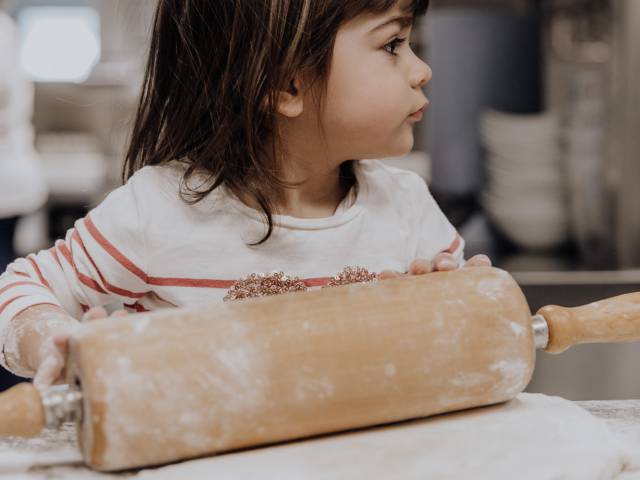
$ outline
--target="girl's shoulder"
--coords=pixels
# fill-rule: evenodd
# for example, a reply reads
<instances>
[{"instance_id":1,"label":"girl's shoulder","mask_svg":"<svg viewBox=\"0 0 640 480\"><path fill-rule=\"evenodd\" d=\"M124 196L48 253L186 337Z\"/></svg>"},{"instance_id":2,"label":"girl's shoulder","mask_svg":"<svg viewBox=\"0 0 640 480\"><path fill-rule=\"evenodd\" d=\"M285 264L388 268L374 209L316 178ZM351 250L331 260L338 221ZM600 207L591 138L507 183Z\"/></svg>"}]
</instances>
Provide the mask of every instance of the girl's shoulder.
<instances>
[{"instance_id":1,"label":"girl's shoulder","mask_svg":"<svg viewBox=\"0 0 640 480\"><path fill-rule=\"evenodd\" d=\"M158 165L148 165L141 168L134 173L129 179L127 183L131 182L135 184L142 184L162 186L178 184L186 168L184 165L177 161L173 161Z\"/></svg>"},{"instance_id":2,"label":"girl's shoulder","mask_svg":"<svg viewBox=\"0 0 640 480\"><path fill-rule=\"evenodd\" d=\"M122 188L128 189L134 197L138 199L140 204L144 204L147 209L161 211L167 214L173 213L180 215L188 214L192 215L197 214L201 211L210 213L212 208L220 204L221 191L217 188L201 201L194 204L187 203L181 193L188 193L188 188L198 188L206 184L205 179L196 175L192 176L187 183L183 178L187 167L184 163L173 161L160 165L145 166L133 174Z\"/></svg>"},{"instance_id":3,"label":"girl's shoulder","mask_svg":"<svg viewBox=\"0 0 640 480\"><path fill-rule=\"evenodd\" d=\"M135 211L140 215L148 215L155 210L164 210L171 201L172 197L170 193L177 185L177 174L171 169L161 166L145 166L137 171L122 185L107 192L104 197L96 206L93 211L95 215L111 216L111 212L130 214Z\"/></svg>"},{"instance_id":4,"label":"girl's shoulder","mask_svg":"<svg viewBox=\"0 0 640 480\"><path fill-rule=\"evenodd\" d=\"M207 183L207 179L203 176L194 173L189 179L187 183L183 177L188 167L184 163L177 161L173 161L158 165L146 166L135 172L126 183L131 184L132 188L149 193L154 192L172 200L176 198L181 190L202 188ZM215 189L211 196L216 196Z\"/></svg>"}]
</instances>

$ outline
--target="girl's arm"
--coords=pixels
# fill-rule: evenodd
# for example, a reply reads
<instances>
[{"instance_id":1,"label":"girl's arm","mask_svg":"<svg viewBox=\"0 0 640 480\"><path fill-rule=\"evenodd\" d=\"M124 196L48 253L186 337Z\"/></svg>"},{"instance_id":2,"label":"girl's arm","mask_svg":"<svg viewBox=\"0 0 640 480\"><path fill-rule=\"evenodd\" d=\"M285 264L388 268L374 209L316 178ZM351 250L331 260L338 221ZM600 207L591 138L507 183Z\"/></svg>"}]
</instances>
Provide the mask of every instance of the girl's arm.
<instances>
[{"instance_id":1,"label":"girl's arm","mask_svg":"<svg viewBox=\"0 0 640 480\"><path fill-rule=\"evenodd\" d=\"M19 314L11 321L15 323L10 330L5 345L5 362L15 370L26 372L27 376L34 376L34 384L38 389L43 389L64 379L68 345L69 338L79 323L58 307L50 305L36 305ZM100 307L94 307L82 316L82 322L108 317L107 311ZM112 316L118 316L127 315L124 310L113 312Z\"/></svg>"},{"instance_id":2,"label":"girl's arm","mask_svg":"<svg viewBox=\"0 0 640 480\"><path fill-rule=\"evenodd\" d=\"M36 385L42 383L48 385L52 384L62 372L66 342L62 345L54 340L58 336L67 337L79 322L69 315L60 307L53 305L36 305L25 310L12 319L5 338L3 354L5 363L11 370L24 376L33 377L38 372ZM53 368L57 372L50 372ZM41 368L48 365L47 369Z\"/></svg>"},{"instance_id":3,"label":"girl's arm","mask_svg":"<svg viewBox=\"0 0 640 480\"><path fill-rule=\"evenodd\" d=\"M125 185L115 190L96 208L67 232L65 239L56 241L53 248L15 260L0 277L0 343L4 343L3 350L14 355L13 359L0 354L0 364L22 376L32 376L40 365L43 349L47 340L52 344L54 335L61 329L65 334L71 325L92 307L112 304L133 305L140 301L150 289L143 269L145 252L139 208L139 197L136 193L136 175ZM149 191L149 186L143 184L139 189Z\"/></svg>"},{"instance_id":4,"label":"girl's arm","mask_svg":"<svg viewBox=\"0 0 640 480\"><path fill-rule=\"evenodd\" d=\"M471 267L478 266L491 266L491 260L485 255L478 255L466 261L464 257L465 242L444 214L432 196L425 182L421 179L417 179L412 186L416 197L414 216L416 220L415 233L417 240L417 247L412 260L406 272L413 275L428 273L434 271L443 271L452 270L465 266ZM395 276L398 272L384 272L383 278Z\"/></svg>"}]
</instances>

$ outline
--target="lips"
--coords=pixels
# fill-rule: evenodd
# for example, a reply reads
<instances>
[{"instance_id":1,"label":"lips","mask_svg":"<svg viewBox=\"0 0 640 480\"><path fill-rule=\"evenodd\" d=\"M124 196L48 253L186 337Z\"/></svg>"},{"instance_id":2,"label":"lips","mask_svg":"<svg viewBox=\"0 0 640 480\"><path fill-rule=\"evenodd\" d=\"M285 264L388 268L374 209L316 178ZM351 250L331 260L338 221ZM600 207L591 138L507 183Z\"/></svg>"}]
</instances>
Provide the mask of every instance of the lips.
<instances>
[{"instance_id":1,"label":"lips","mask_svg":"<svg viewBox=\"0 0 640 480\"><path fill-rule=\"evenodd\" d=\"M426 105L422 107L422 108L411 114L407 117L413 121L418 121L422 120L423 116L423 113L426 108Z\"/></svg>"},{"instance_id":2,"label":"lips","mask_svg":"<svg viewBox=\"0 0 640 480\"><path fill-rule=\"evenodd\" d=\"M424 113L424 112L429 103L428 99L423 105L421 108L410 114L412 116L418 116Z\"/></svg>"}]
</instances>

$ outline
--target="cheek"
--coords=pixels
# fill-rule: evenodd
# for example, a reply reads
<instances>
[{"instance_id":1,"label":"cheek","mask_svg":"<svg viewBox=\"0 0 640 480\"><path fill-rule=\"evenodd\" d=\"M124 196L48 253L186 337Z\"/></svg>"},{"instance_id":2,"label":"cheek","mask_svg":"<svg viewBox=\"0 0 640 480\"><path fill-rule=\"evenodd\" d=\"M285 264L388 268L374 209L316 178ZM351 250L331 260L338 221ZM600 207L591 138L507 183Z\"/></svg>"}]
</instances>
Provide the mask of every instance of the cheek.
<instances>
[{"instance_id":1,"label":"cheek","mask_svg":"<svg viewBox=\"0 0 640 480\"><path fill-rule=\"evenodd\" d=\"M380 156L406 153L413 143L412 131L407 119L407 90L406 81L395 64L382 53L358 50L349 50L346 43L342 49L338 48L334 55L326 91L324 114L322 119L328 138L332 138L332 148L336 156L354 158L374 158Z\"/></svg>"},{"instance_id":2,"label":"cheek","mask_svg":"<svg viewBox=\"0 0 640 480\"><path fill-rule=\"evenodd\" d=\"M336 130L337 135L341 133L354 137L365 136L369 137L374 136L378 137L388 135L398 128L406 117L402 100L397 93L402 92L392 74L380 74L374 75L364 70L353 69L348 75L337 75L330 80L325 113L325 120L330 127Z\"/></svg>"},{"instance_id":3,"label":"cheek","mask_svg":"<svg viewBox=\"0 0 640 480\"><path fill-rule=\"evenodd\" d=\"M344 103L326 111L325 122L328 138L332 139L332 149L336 155L346 158L378 158L390 156L401 156L410 151L413 146L413 132L410 123L406 121L404 114L388 114L395 109L393 104L386 105L384 99L361 96L364 105L355 102L354 96L344 99Z\"/></svg>"}]
</instances>

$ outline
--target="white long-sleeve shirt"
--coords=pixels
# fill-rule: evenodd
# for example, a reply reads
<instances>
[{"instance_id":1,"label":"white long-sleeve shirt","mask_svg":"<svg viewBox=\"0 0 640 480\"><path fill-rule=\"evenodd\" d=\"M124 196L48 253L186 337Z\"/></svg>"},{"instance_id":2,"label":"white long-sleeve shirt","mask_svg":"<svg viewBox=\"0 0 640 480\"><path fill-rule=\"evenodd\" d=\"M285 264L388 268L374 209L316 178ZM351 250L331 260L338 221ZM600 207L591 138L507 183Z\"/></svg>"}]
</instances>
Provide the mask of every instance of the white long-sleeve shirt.
<instances>
[{"instance_id":1,"label":"white long-sleeve shirt","mask_svg":"<svg viewBox=\"0 0 640 480\"><path fill-rule=\"evenodd\" d=\"M140 311L221 300L235 281L250 274L278 271L301 278L309 288L319 288L348 266L364 267L374 274L387 269L406 271L415 258L433 259L440 252L449 251L462 263L464 243L432 198L423 179L414 173L390 167L378 160L354 162L359 189L351 191L331 217L313 219L274 215L274 220L279 226L265 244L255 247L247 246L263 238L265 226L261 213L245 205L223 187L217 189L197 205L188 205L179 198L179 184L185 167L175 162L167 165L145 167L134 174L125 185L113 191L51 248L15 261L0 278L0 340L4 340L10 319L29 307L39 304L56 304L78 319L90 307L121 303L129 309Z\"/></svg>"}]
</instances>

